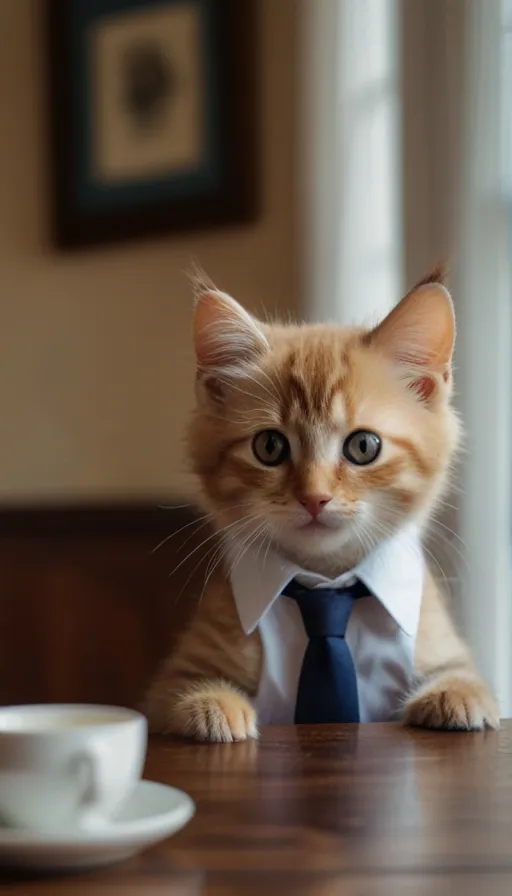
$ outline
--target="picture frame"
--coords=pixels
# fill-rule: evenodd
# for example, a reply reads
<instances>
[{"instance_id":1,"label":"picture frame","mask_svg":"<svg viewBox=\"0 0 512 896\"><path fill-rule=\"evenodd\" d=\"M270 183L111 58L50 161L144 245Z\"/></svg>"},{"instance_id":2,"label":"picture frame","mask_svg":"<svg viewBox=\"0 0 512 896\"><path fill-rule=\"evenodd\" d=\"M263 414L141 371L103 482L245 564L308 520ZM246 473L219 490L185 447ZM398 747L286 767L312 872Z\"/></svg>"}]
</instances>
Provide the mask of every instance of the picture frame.
<instances>
[{"instance_id":1,"label":"picture frame","mask_svg":"<svg viewBox=\"0 0 512 896\"><path fill-rule=\"evenodd\" d=\"M257 87L257 21L255 0L47 0L52 241L58 249L66 250L145 237L249 223L257 218L259 185L259 123Z\"/></svg>"}]
</instances>

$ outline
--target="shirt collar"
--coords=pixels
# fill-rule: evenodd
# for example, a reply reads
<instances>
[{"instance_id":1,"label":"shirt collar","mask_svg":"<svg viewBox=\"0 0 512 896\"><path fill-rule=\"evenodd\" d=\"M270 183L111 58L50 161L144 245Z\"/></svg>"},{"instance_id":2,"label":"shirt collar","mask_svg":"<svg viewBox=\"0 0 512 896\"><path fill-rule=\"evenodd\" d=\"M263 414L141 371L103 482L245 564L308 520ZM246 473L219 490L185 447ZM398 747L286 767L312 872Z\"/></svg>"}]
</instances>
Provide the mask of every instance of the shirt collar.
<instances>
[{"instance_id":1,"label":"shirt collar","mask_svg":"<svg viewBox=\"0 0 512 896\"><path fill-rule=\"evenodd\" d=\"M290 580L299 575L306 585L311 582L310 587L342 586L355 576L363 582L407 635L414 636L418 629L424 574L424 563L419 532L416 526L412 525L380 544L353 569L332 580L303 569L270 550L266 555L249 548L235 564L231 573L231 582L235 601L242 626L246 634L251 634Z\"/></svg>"}]
</instances>

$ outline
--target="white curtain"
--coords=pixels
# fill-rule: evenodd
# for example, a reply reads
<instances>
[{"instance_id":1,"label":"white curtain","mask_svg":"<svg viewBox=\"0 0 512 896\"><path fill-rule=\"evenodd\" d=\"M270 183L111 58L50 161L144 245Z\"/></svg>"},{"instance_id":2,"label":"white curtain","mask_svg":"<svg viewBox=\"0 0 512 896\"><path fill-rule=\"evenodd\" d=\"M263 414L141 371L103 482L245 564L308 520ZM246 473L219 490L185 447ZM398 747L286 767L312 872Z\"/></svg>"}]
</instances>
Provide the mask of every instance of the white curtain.
<instances>
[{"instance_id":1,"label":"white curtain","mask_svg":"<svg viewBox=\"0 0 512 896\"><path fill-rule=\"evenodd\" d=\"M400 296L402 289L402 231L400 177L400 123L398 29L397 5L395 0L303 0L301 67L300 71L301 125L299 144L303 150L301 181L305 228L303 236L304 307L307 316L328 319L359 320L368 316L381 317Z\"/></svg>"},{"instance_id":2,"label":"white curtain","mask_svg":"<svg viewBox=\"0 0 512 896\"><path fill-rule=\"evenodd\" d=\"M302 169L304 309L307 317L350 320L383 314L403 293L405 270L408 285L441 257L451 255L455 260L452 281L459 325L457 388L466 425L468 451L462 466L457 513L441 524L457 530L452 538L444 529L451 556L463 555L446 573L452 579L457 617L482 670L498 693L503 714L512 716L512 585L510 569L511 504L511 445L510 294L506 215L503 201L502 126L499 101L502 72L502 24L499 0L314 0L304 0L300 81ZM446 566L446 550L439 561Z\"/></svg>"},{"instance_id":3,"label":"white curtain","mask_svg":"<svg viewBox=\"0 0 512 896\"><path fill-rule=\"evenodd\" d=\"M511 500L512 434L511 423L512 383L510 359L511 335L510 243L508 236L508 213L503 197L503 172L501 151L503 143L502 88L503 78L503 38L500 0L468 0L467 11L464 120L463 142L466 157L462 160L458 272L457 287L459 297L459 373L460 403L467 430L467 453L459 508L460 534L467 547L469 564L463 577L459 600L462 622L480 666L498 693L503 715L512 716L512 664ZM512 83L505 89L512 98Z\"/></svg>"}]
</instances>

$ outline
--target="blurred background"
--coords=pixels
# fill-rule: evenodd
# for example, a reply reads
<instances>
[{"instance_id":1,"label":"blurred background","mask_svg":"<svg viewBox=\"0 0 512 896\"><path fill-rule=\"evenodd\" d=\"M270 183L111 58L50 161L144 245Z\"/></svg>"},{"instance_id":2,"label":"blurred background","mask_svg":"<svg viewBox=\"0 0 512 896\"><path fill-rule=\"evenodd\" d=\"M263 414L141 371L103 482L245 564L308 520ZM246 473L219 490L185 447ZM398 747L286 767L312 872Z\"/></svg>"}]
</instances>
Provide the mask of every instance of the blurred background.
<instances>
[{"instance_id":1,"label":"blurred background","mask_svg":"<svg viewBox=\"0 0 512 896\"><path fill-rule=\"evenodd\" d=\"M223 113L217 118L225 165L238 173L238 191L247 195L246 205L200 219L201 194L183 232L174 215L147 214L159 226L123 228L120 218L136 220L131 205L150 196L147 181L162 182L168 207L179 208L198 185L176 187L176 172L214 149L200 143L202 98L223 46L236 66L237 31L222 32L222 16L203 63L193 21L176 20L176 72L155 55L150 23L114 19L145 4L72 0L52 5L39 0L2 0L0 7L0 405L0 563L0 700L93 699L132 703L188 611L174 599L177 579L167 575L183 560L178 579L196 564L172 544L153 555L150 550L188 520L186 506L195 492L184 461L181 437L192 402L194 368L190 340L192 302L186 271L197 261L217 284L256 312L354 321L382 314L439 260L448 260L458 320L457 401L466 421L467 446L450 506L432 533L432 549L447 578L459 622L499 697L504 715L512 714L510 530L510 243L508 229L512 173L512 1L485 0L257 0L239 43L254 48L254 66L237 80L235 67L221 72L207 103L222 110L232 90L243 100L233 104L234 139ZM116 62L139 27L144 33L144 74L137 76L132 118L148 129L173 73L178 87L173 128L162 125L152 152L137 155L108 96L115 94ZM91 110L99 110L93 185L78 180L73 208L73 164L82 165L82 117L91 124ZM84 99L84 77L74 61L93 45L99 74L90 73L92 100ZM118 232L101 225L111 201ZM166 172L166 145L178 168ZM136 70L142 56L131 54L130 71ZM180 1L168 0L174 17Z\"/></svg>"}]
</instances>

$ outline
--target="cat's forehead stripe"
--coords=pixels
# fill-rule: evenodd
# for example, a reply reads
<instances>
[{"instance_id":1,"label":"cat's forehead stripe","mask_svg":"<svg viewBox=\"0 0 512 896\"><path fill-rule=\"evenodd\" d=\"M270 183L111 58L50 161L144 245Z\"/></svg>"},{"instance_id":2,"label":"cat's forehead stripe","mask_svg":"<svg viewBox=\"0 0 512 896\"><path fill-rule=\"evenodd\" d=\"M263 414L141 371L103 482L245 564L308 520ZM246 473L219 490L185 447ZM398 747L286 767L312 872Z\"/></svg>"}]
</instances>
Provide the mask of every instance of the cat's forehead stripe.
<instances>
[{"instance_id":1,"label":"cat's forehead stripe","mask_svg":"<svg viewBox=\"0 0 512 896\"><path fill-rule=\"evenodd\" d=\"M317 375L306 382L302 376L290 371L286 376L280 378L282 391L281 402L281 413L283 421L287 422L298 413L309 422L320 422L328 423L330 419L335 424L339 425L347 416L345 389L345 378L341 376L333 378L333 374Z\"/></svg>"},{"instance_id":2,"label":"cat's forehead stripe","mask_svg":"<svg viewBox=\"0 0 512 896\"><path fill-rule=\"evenodd\" d=\"M344 409L340 400L334 401L344 390L348 367L347 359L342 352L335 354L331 346L325 345L316 340L311 344L291 348L279 372L279 380L281 387L281 410L283 421L289 422L290 418L298 414L310 422L327 421L333 413L339 420L340 414Z\"/></svg>"},{"instance_id":3,"label":"cat's forehead stripe","mask_svg":"<svg viewBox=\"0 0 512 896\"><path fill-rule=\"evenodd\" d=\"M304 415L309 418L312 414L312 405L311 396L306 386L295 373L290 372L285 382L285 386L282 397L282 407L284 420L289 415L293 405L297 405Z\"/></svg>"}]
</instances>

